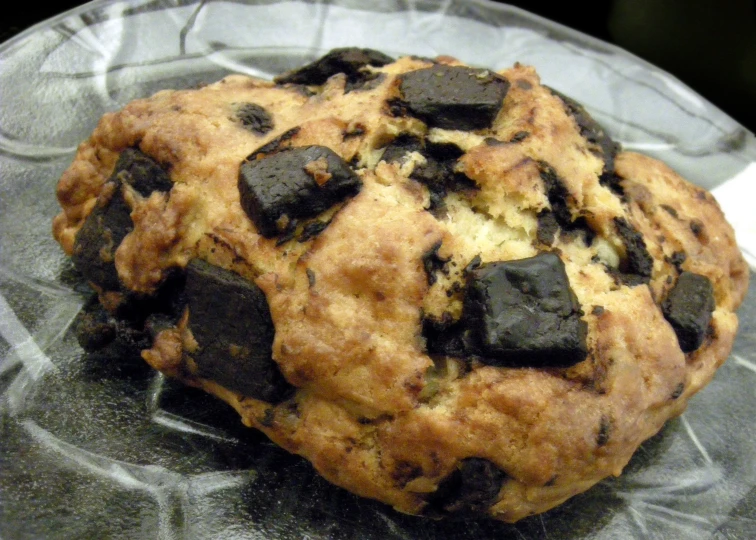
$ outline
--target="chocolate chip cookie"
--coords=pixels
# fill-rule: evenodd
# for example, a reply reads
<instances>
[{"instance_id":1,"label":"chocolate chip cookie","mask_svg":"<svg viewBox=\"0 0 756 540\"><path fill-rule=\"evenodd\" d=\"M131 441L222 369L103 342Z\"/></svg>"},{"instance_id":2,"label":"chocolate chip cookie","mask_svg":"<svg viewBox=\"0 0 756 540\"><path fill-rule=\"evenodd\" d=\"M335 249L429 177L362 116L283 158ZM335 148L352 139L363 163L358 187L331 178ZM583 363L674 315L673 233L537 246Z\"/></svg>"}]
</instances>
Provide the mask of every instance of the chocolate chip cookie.
<instances>
[{"instance_id":1,"label":"chocolate chip cookie","mask_svg":"<svg viewBox=\"0 0 756 540\"><path fill-rule=\"evenodd\" d=\"M326 479L357 494L386 502L402 512L434 517L484 515L511 522L549 509L611 475L619 475L638 446L681 412L729 355L749 274L730 228L712 196L655 159L624 151L576 101L544 85L532 67L518 65L500 72L467 66L449 57L392 59L375 50L337 49L315 62L269 82L236 74L199 89L163 91L104 116L57 185L63 212L54 219L53 234L100 299L81 318L77 332L90 350L116 340L132 345L157 370L211 393L235 407L245 424L265 432L277 444L308 459Z\"/></svg>"}]
</instances>

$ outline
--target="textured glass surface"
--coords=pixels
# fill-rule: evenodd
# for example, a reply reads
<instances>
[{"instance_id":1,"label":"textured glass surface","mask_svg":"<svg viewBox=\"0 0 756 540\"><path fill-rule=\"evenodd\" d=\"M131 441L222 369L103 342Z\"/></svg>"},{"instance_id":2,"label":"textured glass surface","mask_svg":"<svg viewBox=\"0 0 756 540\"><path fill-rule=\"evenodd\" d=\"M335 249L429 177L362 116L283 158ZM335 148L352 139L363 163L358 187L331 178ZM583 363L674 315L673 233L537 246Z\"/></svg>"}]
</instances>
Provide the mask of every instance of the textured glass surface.
<instances>
[{"instance_id":1,"label":"textured glass surface","mask_svg":"<svg viewBox=\"0 0 756 540\"><path fill-rule=\"evenodd\" d=\"M580 538L696 538L743 539L756 537L756 281L740 311L741 328L733 353L709 387L693 398L686 413L641 447L621 477L609 479L550 513L510 525L485 520L443 523L402 515L379 503L358 498L321 480L306 461L281 451L257 432L243 428L231 408L196 390L187 389L150 371L139 358L84 354L70 331L70 323L90 293L50 235L51 219L58 212L54 186L80 141L88 135L101 115L163 88L189 87L235 71L267 77L310 61L332 47L353 45L377 48L389 54L453 55L468 63L500 69L519 61L536 67L545 83L582 102L623 146L662 158L691 180L717 192L737 181L729 192L741 242L747 248L756 244L756 229L750 208L736 202L754 200L756 145L755 137L674 78L615 48L513 8L481 2L383 1L259 2L159 0L123 2L97 1L48 22L0 46L0 539L143 538L377 539Z\"/></svg>"}]
</instances>

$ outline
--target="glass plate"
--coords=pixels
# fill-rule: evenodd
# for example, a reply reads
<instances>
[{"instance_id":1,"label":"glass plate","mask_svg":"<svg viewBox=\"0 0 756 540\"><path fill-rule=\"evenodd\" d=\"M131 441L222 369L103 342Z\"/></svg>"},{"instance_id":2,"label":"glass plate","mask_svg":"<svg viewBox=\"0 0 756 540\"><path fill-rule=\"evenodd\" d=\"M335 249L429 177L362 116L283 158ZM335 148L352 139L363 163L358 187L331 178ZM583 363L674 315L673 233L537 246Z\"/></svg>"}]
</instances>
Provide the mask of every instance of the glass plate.
<instances>
[{"instance_id":1,"label":"glass plate","mask_svg":"<svg viewBox=\"0 0 756 540\"><path fill-rule=\"evenodd\" d=\"M545 83L581 101L623 147L660 157L692 181L718 193L746 251L755 254L756 228L749 206L756 183L756 138L742 127L671 76L614 47L515 8L479 1L383 1L359 0L260 2L145 0L128 2L96 1L44 23L0 46L0 536L4 539L138 538L395 539L560 538L753 538L756 523L756 278L740 314L741 328L733 353L710 385L692 400L687 412L642 446L621 477L607 480L551 512L510 525L486 520L443 523L402 515L381 504L356 497L319 479L307 462L278 449L257 432L243 428L231 408L195 390L186 389L151 372L139 358L83 354L68 327L89 293L51 236L51 219L59 211L54 194L56 181L72 159L77 144L88 136L102 114L160 89L186 87L215 80L233 71L267 77L300 65L334 47L353 45L379 49L389 54L451 55L469 63L501 70L517 61L535 66Z\"/></svg>"}]
</instances>

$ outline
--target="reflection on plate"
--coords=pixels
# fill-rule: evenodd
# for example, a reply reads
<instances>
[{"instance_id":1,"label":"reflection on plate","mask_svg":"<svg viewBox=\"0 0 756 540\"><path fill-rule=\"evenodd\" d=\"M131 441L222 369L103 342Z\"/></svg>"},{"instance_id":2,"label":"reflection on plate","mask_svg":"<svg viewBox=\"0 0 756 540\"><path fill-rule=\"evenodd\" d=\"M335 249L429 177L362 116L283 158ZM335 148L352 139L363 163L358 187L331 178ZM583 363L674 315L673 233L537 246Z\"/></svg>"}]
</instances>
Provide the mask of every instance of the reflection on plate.
<instances>
[{"instance_id":1,"label":"reflection on plate","mask_svg":"<svg viewBox=\"0 0 756 540\"><path fill-rule=\"evenodd\" d=\"M333 47L353 45L375 48L391 54L453 55L466 62L501 69L518 61L536 66L544 82L581 101L624 147L653 154L707 189L719 188L755 168L755 137L670 76L617 49L513 8L476 1L421 2L305 1L243 3L174 1L94 2L40 26L0 46L0 370L0 535L4 538L456 538L749 538L756 526L756 306L753 289L741 310L741 330L732 355L710 386L693 399L687 412L642 447L621 478L608 480L550 513L510 525L488 521L439 523L401 515L380 504L353 496L321 480L306 462L275 447L261 435L241 426L234 411L201 392L184 388L151 372L141 359L82 353L69 326L89 293L50 236L50 222L57 209L54 184L102 113L163 88L192 86L236 71L265 77L301 65ZM756 229L737 230L744 245L756 242Z\"/></svg>"}]
</instances>

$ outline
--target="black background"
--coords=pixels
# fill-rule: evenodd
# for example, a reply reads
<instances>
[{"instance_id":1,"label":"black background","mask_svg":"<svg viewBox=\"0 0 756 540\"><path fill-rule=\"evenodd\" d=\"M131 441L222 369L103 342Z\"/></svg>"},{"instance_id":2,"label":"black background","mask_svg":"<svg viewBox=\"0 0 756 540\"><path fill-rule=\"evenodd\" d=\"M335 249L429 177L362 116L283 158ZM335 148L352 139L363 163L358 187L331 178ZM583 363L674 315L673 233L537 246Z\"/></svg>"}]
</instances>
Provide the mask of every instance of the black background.
<instances>
[{"instance_id":1,"label":"black background","mask_svg":"<svg viewBox=\"0 0 756 540\"><path fill-rule=\"evenodd\" d=\"M675 75L752 131L756 133L756 0L610 0L591 2L561 2L557 0L512 0L508 3L620 46ZM16 2L14 12L6 10L0 21L0 41L4 41L28 27L49 17L83 3L63 1L52 3L35 3L26 8Z\"/></svg>"}]
</instances>

